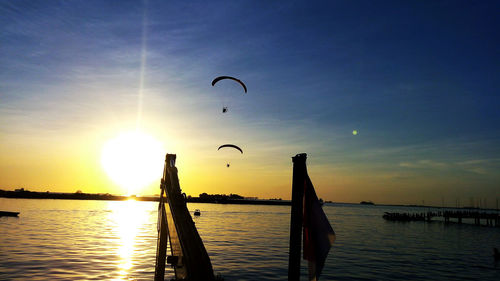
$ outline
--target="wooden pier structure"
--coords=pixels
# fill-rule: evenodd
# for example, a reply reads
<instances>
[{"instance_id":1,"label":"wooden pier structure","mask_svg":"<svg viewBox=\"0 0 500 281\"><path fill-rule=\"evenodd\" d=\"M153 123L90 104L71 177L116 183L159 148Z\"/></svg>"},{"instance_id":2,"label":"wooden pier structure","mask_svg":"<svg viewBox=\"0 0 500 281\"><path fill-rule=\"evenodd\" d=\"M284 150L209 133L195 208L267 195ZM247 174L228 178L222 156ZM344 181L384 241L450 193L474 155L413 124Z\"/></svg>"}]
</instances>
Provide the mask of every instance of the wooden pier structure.
<instances>
[{"instance_id":1,"label":"wooden pier structure","mask_svg":"<svg viewBox=\"0 0 500 281\"><path fill-rule=\"evenodd\" d=\"M157 226L158 234L155 272L154 281L165 281L165 268L166 264L170 264L174 269L175 280L204 281L222 280L214 275L212 265L208 254L187 207L185 196L181 191L178 175L178 171L175 166L176 154L167 154L165 160L164 171L160 186L161 192L158 210L158 224ZM171 255L167 255L168 242L170 245Z\"/></svg>"},{"instance_id":2,"label":"wooden pier structure","mask_svg":"<svg viewBox=\"0 0 500 281\"><path fill-rule=\"evenodd\" d=\"M494 227L500 227L500 214L497 210L496 212L492 211L464 210L444 210L442 211L430 211L418 213L396 213L384 212L383 218L390 221L401 221L405 222L412 221L426 221L430 222L435 217L439 218L443 218L445 223L455 222L461 224L462 224L464 219L471 219L474 221L473 225L482 225Z\"/></svg>"}]
</instances>

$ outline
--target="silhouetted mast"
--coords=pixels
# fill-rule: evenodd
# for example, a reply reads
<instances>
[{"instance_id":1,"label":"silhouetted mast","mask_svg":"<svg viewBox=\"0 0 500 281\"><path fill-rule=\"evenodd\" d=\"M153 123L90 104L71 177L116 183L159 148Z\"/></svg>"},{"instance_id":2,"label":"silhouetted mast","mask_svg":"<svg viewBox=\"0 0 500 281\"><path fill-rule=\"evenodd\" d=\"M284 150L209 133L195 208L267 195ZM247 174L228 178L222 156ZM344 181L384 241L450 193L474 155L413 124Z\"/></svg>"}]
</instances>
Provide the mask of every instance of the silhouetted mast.
<instances>
[{"instance_id":1,"label":"silhouetted mast","mask_svg":"<svg viewBox=\"0 0 500 281\"><path fill-rule=\"evenodd\" d=\"M303 238L303 257L308 263L309 280L318 280L320 276L330 249L335 239L335 233L327 217L322 208L320 201L317 196L312 183L307 173L306 162L307 155L304 153L292 157L293 161L292 198L290 233L288 281L300 281L301 249L301 238Z\"/></svg>"},{"instance_id":2,"label":"silhouetted mast","mask_svg":"<svg viewBox=\"0 0 500 281\"><path fill-rule=\"evenodd\" d=\"M166 171L167 167L165 164L163 175L160 186L161 192L159 200L157 229L158 233L157 244L156 260L155 271L155 281L163 281L165 273L165 267L167 248L168 231L166 211L165 208L166 198L165 189L165 184L164 180L166 177Z\"/></svg>"},{"instance_id":3,"label":"silhouetted mast","mask_svg":"<svg viewBox=\"0 0 500 281\"><path fill-rule=\"evenodd\" d=\"M289 255L288 278L289 281L296 281L300 280L301 247L302 232L303 210L304 185L306 166L306 162L307 154L298 154L294 157L292 157L293 165L292 194L291 219L290 228Z\"/></svg>"},{"instance_id":4,"label":"silhouetted mast","mask_svg":"<svg viewBox=\"0 0 500 281\"><path fill-rule=\"evenodd\" d=\"M166 250L167 250L166 239L168 235L170 242L170 246L172 255L166 258L166 262L170 264L174 267L175 275L175 279L192 281L205 280L211 281L215 279L210 259L195 226L191 216L187 208L184 196L181 192L177 171L175 164L176 155L172 154L167 154L163 176L161 183L161 193L159 211L159 218L157 254L155 273L155 281L164 280ZM168 208L164 206L168 203Z\"/></svg>"}]
</instances>

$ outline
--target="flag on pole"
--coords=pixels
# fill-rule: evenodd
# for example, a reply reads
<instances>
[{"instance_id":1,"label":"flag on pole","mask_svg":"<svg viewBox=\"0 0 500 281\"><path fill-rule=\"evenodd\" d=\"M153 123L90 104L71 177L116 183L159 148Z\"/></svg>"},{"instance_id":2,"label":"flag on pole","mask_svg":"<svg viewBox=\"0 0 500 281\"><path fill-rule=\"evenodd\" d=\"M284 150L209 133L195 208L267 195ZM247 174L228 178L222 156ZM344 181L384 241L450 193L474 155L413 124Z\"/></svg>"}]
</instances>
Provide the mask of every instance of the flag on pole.
<instances>
[{"instance_id":1,"label":"flag on pole","mask_svg":"<svg viewBox=\"0 0 500 281\"><path fill-rule=\"evenodd\" d=\"M324 212L316 194L312 182L306 173L304 183L303 234L303 259L308 260L309 274L309 280L314 281L318 280L322 270L329 251L335 239L335 233L328 220Z\"/></svg>"}]
</instances>

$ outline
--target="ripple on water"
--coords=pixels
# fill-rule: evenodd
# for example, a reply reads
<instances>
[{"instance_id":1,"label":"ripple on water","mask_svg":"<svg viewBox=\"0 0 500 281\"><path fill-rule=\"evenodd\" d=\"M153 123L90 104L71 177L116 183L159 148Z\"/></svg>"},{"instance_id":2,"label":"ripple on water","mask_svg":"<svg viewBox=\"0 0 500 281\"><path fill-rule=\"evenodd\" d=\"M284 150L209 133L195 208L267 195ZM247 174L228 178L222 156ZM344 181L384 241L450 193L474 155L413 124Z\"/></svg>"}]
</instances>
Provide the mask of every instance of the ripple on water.
<instances>
[{"instance_id":1,"label":"ripple on water","mask_svg":"<svg viewBox=\"0 0 500 281\"><path fill-rule=\"evenodd\" d=\"M154 274L156 243L157 202L121 202L54 200L25 200L0 198L1 209L22 211L19 218L0 218L0 280L151 280ZM385 221L381 217L384 211L409 211L409 209L391 207L325 204L324 209L336 232L337 239L327 259L321 280L500 280L499 266L492 262L492 247L499 247L500 229L460 225L445 225L441 223L394 223ZM200 209L203 215L193 218L210 256L215 272L221 274L227 280L287 280L289 223L289 206L269 206L202 204L187 204L191 210ZM307 269L304 261L302 267L302 280L306 279ZM167 266L167 275L172 276L172 269Z\"/></svg>"}]
</instances>

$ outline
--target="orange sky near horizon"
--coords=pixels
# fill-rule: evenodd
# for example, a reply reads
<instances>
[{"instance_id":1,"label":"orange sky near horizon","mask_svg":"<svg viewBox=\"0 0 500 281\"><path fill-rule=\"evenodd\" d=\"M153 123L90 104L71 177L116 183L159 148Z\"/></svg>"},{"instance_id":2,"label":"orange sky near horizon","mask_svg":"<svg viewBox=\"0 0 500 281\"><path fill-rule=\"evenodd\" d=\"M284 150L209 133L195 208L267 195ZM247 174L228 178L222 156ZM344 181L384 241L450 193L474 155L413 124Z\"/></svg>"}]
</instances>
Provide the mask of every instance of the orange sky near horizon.
<instances>
[{"instance_id":1,"label":"orange sky near horizon","mask_svg":"<svg viewBox=\"0 0 500 281\"><path fill-rule=\"evenodd\" d=\"M11 149L2 151L0 158L0 188L10 190L21 187L32 191L73 192L80 190L87 193L109 193L117 195L153 195L159 193L159 182L163 167L162 162L157 165L158 176L154 181L130 194L127 189L113 181L105 172L100 162L102 147L106 141L105 137L112 134L90 137L63 137L56 139L47 138L37 142L11 142ZM268 157L268 151L253 151L253 156L237 155L228 159L220 156L213 146L210 152L203 152L186 149L180 142L169 141L172 146L184 152L177 155L177 164L182 191L188 195L196 196L204 192L211 194L239 194L246 197L273 198L291 199L292 168L291 153L282 152L275 153L274 157ZM330 201L356 203L362 200L370 200L377 203L398 204L420 204L425 201L429 204L441 205L443 198L451 205L460 197L464 205L470 198L465 192L453 198L443 193L432 198L422 196L422 186L426 186L427 192L431 192L433 188L447 186L455 191L460 184L460 180L450 184L447 179L432 178L422 182L414 180L401 188L400 182L392 182L390 174L379 173L370 166L346 167L318 163L314 156L308 155L308 170L319 197ZM227 160L231 161L231 168L226 167ZM410 194L413 199L405 199ZM266 157L264 161L257 156ZM5 139L2 148L6 148ZM257 147L249 145L250 149Z\"/></svg>"}]
</instances>

